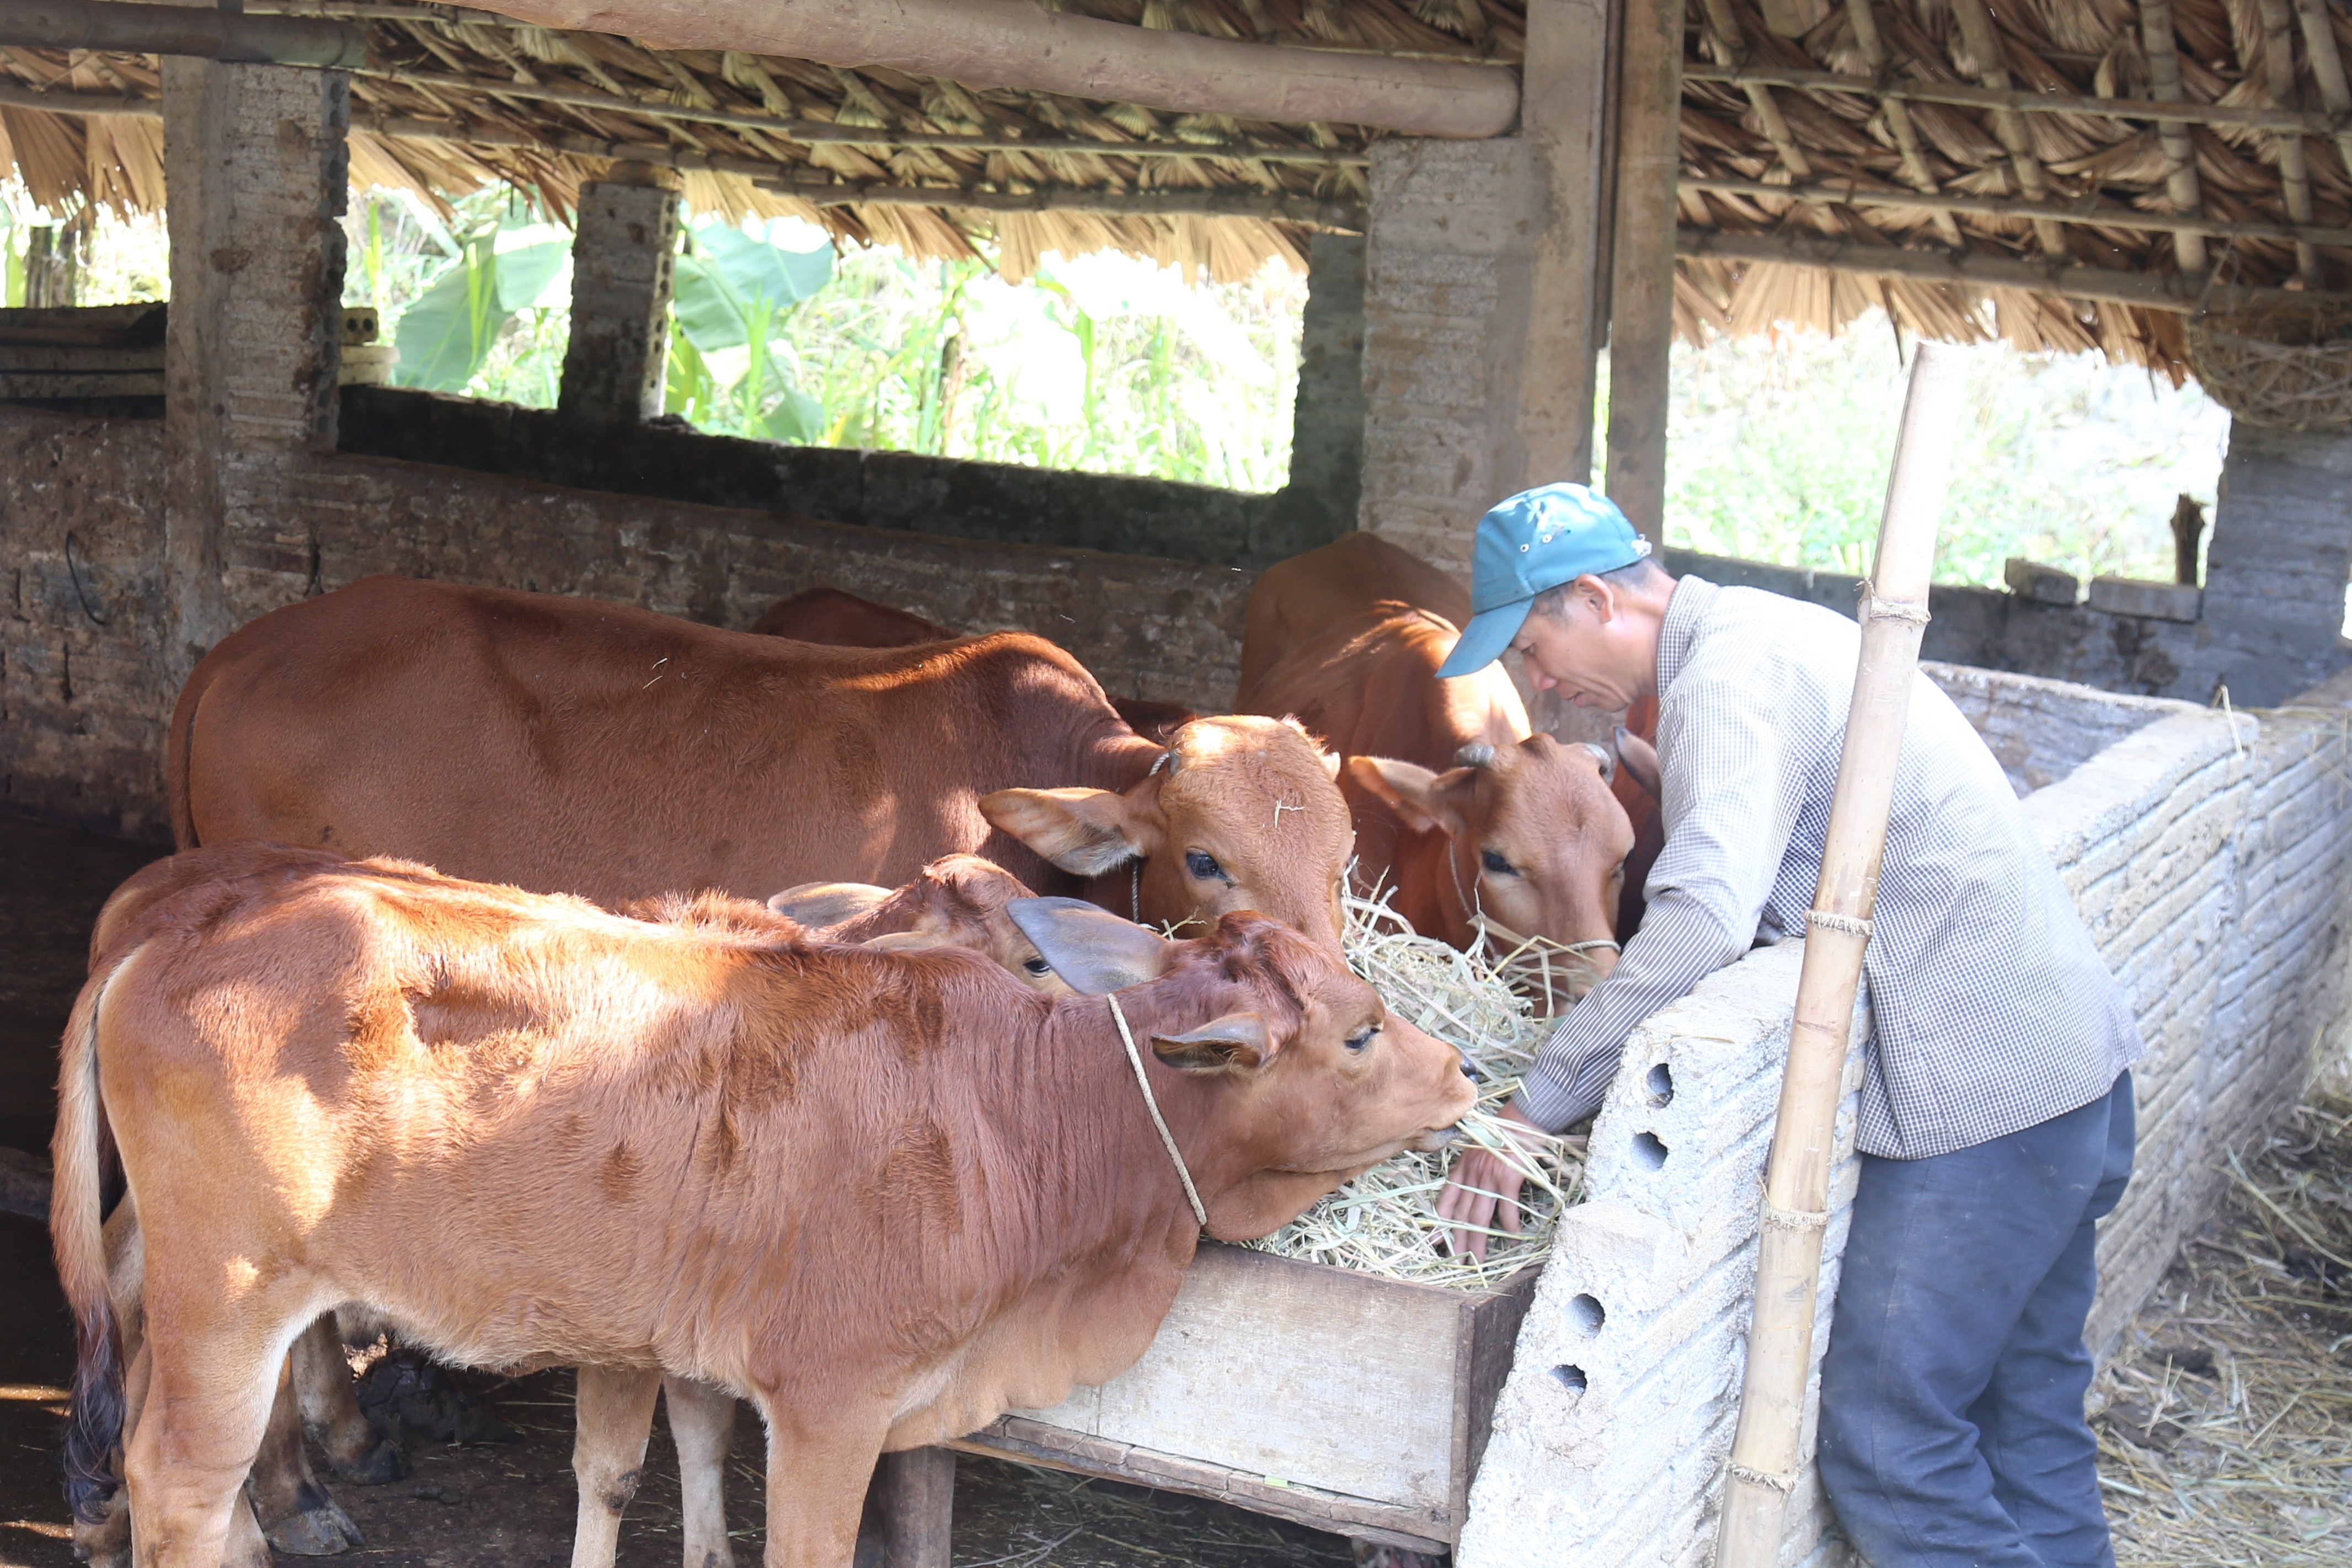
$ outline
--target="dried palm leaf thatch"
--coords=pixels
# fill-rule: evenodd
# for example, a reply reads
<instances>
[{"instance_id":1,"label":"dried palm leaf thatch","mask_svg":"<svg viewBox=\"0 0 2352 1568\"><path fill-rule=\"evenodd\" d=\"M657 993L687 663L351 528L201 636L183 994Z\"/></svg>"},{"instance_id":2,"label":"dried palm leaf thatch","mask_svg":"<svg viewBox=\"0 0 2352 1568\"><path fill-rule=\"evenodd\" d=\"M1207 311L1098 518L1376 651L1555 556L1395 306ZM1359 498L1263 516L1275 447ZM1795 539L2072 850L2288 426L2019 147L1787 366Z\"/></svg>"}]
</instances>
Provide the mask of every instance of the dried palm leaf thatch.
<instances>
[{"instance_id":1,"label":"dried palm leaf thatch","mask_svg":"<svg viewBox=\"0 0 2352 1568\"><path fill-rule=\"evenodd\" d=\"M2251 423L2296 430L2352 427L2352 308L2316 304L2255 312L2196 317L2187 324L2189 356L2209 395Z\"/></svg>"},{"instance_id":2,"label":"dried palm leaf thatch","mask_svg":"<svg viewBox=\"0 0 2352 1568\"><path fill-rule=\"evenodd\" d=\"M1575 1198L1582 1176L1582 1138L1553 1138L1538 1155L1522 1205L1520 1237L1493 1229L1486 1260L1447 1253L1441 1239L1447 1230L1434 1208L1453 1156L1449 1153L1401 1155L1343 1186L1291 1224L1255 1245L1265 1250L1389 1277L1474 1290L1489 1288L1548 1255L1551 1223ZM1517 1146L1497 1118L1551 1027L1512 979L1545 961L1525 944L1497 959L1486 952L1465 953L1413 932L1386 901L1350 894L1343 944L1352 968L1375 986L1391 1009L1459 1050L1480 1081L1478 1104L1461 1124L1454 1148L1487 1147L1511 1153Z\"/></svg>"},{"instance_id":3,"label":"dried palm leaf thatch","mask_svg":"<svg viewBox=\"0 0 2352 1568\"><path fill-rule=\"evenodd\" d=\"M2101 1480L2121 1568L2225 1565L2338 1565L2351 1560L2352 1348L2352 1101L2323 1094L2296 1108L2269 1138L2232 1157L2221 1174L2227 1186L2221 1211L2192 1238L2126 1332L2122 1350L2094 1385Z\"/></svg>"}]
</instances>

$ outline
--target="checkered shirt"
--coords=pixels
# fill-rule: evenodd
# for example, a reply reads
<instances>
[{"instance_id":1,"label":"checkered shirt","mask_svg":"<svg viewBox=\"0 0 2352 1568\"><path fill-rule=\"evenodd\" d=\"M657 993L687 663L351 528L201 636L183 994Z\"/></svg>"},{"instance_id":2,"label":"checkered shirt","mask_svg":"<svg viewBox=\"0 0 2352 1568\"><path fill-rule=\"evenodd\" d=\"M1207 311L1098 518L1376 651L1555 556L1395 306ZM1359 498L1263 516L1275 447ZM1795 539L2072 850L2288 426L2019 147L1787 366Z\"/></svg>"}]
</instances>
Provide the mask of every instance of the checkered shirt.
<instances>
[{"instance_id":1,"label":"checkered shirt","mask_svg":"<svg viewBox=\"0 0 2352 1568\"><path fill-rule=\"evenodd\" d=\"M1860 1148L1872 1155L1911 1159L1951 1152L2025 1128L2097 1100L2144 1051L2131 1012L1993 756L1947 696L1923 675L1914 676L1864 973L1874 1030L1861 1111ZM1523 1084L1517 1104L1538 1124L1557 1131L1598 1109L1633 1029L1759 942L1801 933L1815 892L1860 646L1856 623L1819 606L1685 576L1672 596L1657 651L1664 846L1646 883L1647 915L1614 971L1563 1017Z\"/></svg>"}]
</instances>

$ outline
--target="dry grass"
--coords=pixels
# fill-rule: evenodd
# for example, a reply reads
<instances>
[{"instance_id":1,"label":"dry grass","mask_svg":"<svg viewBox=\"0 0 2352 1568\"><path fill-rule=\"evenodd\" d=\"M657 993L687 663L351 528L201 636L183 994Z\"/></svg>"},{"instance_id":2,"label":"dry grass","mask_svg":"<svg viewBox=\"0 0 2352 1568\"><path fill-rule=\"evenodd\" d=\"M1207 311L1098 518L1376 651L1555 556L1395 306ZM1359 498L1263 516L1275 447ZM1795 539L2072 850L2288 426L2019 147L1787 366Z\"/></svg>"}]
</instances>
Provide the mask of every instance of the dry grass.
<instances>
[{"instance_id":1,"label":"dry grass","mask_svg":"<svg viewBox=\"0 0 2352 1568\"><path fill-rule=\"evenodd\" d=\"M1445 1252L1434 1204L1456 1153L1473 1147L1512 1148L1496 1113L1508 1101L1551 1025L1528 998L1564 967L1582 967L1556 946L1528 941L1505 953L1465 954L1414 932L1383 901L1349 896L1345 946L1352 967L1374 985L1395 1012L1460 1050L1480 1080L1479 1100L1451 1151L1399 1155L1347 1184L1291 1224L1256 1245L1265 1250L1390 1277L1475 1289L1487 1289L1547 1255L1551 1221L1575 1197L1582 1176L1583 1138L1556 1138L1541 1155L1523 1203L1522 1239L1494 1229L1487 1260Z\"/></svg>"},{"instance_id":2,"label":"dry grass","mask_svg":"<svg viewBox=\"0 0 2352 1568\"><path fill-rule=\"evenodd\" d=\"M2174 1565L2339 1565L2352 1561L2352 1098L2326 1097L2298 1108L2271 1139L2231 1162L2223 1209L2193 1238L2126 1334L2126 1350L2095 1385L2102 1470L2120 1568L2170 1568Z\"/></svg>"}]
</instances>

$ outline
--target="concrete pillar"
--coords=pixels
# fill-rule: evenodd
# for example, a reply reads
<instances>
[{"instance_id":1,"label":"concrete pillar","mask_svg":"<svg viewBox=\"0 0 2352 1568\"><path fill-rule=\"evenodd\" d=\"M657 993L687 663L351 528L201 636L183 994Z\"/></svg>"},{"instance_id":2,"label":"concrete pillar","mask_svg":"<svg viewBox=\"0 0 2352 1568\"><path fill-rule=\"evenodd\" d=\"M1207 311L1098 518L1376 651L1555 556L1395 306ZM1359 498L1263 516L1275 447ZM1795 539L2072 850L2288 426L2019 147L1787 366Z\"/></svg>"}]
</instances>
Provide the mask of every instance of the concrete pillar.
<instances>
[{"instance_id":1,"label":"concrete pillar","mask_svg":"<svg viewBox=\"0 0 2352 1568\"><path fill-rule=\"evenodd\" d=\"M1364 449L1364 396L1362 382L1365 242L1360 235L1315 235L1309 252L1308 292L1304 312L1288 482L1251 522L1250 559L1267 564L1318 548L1356 526Z\"/></svg>"},{"instance_id":2,"label":"concrete pillar","mask_svg":"<svg viewBox=\"0 0 2352 1568\"><path fill-rule=\"evenodd\" d=\"M597 423L643 420L661 413L668 339L668 320L679 221L677 177L672 171L622 162L606 181L585 185L581 192L573 251L573 287L571 333L562 373L558 409L568 416Z\"/></svg>"},{"instance_id":3,"label":"concrete pillar","mask_svg":"<svg viewBox=\"0 0 2352 1568\"><path fill-rule=\"evenodd\" d=\"M2210 701L2216 684L2227 684L2232 704L2242 707L2282 703L2346 665L2343 638L2347 578L2352 578L2352 432L2296 432L2253 425L2241 420L2232 424L2206 562L2206 579L2196 649L2181 655L2182 674L2168 695Z\"/></svg>"},{"instance_id":4,"label":"concrete pillar","mask_svg":"<svg viewBox=\"0 0 2352 1568\"><path fill-rule=\"evenodd\" d=\"M299 591L316 574L308 538L287 502L287 486L305 457L334 448L341 342L349 99L346 73L167 57L163 71L172 301L166 343L165 487L166 672L175 685L203 652L241 621Z\"/></svg>"},{"instance_id":5,"label":"concrete pillar","mask_svg":"<svg viewBox=\"0 0 2352 1568\"><path fill-rule=\"evenodd\" d=\"M1605 92L1609 55L1607 8L1597 0L1530 0L1525 110L1520 136L1472 142L1392 139L1374 143L1367 270L1365 355L1366 452L1360 525L1466 579L1475 521L1494 502L1534 484L1590 479L1596 340L1603 280Z\"/></svg>"}]
</instances>

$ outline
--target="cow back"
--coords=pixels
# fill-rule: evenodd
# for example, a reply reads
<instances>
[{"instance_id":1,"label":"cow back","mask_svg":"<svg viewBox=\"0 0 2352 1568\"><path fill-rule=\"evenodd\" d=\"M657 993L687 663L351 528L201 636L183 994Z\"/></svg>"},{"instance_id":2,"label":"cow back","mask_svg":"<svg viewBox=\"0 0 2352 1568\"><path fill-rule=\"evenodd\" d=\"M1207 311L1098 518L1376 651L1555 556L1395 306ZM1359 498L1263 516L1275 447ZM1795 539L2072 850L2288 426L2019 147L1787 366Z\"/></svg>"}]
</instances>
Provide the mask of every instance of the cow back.
<instances>
[{"instance_id":1,"label":"cow back","mask_svg":"<svg viewBox=\"0 0 2352 1568\"><path fill-rule=\"evenodd\" d=\"M1044 640L1013 633L879 652L829 647L714 629L634 608L545 595L381 577L269 613L226 639L197 667L173 718L172 771L184 841L269 839L352 855L394 854L474 879L609 900L705 887L752 898L809 880L902 883L939 854L971 851L999 862L1033 886L1056 890L1067 881L981 816L979 796L1011 785L1125 787L1150 761L1082 666Z\"/></svg>"}]
</instances>

